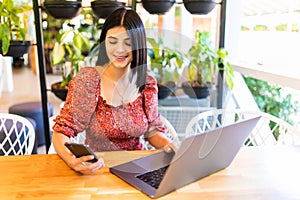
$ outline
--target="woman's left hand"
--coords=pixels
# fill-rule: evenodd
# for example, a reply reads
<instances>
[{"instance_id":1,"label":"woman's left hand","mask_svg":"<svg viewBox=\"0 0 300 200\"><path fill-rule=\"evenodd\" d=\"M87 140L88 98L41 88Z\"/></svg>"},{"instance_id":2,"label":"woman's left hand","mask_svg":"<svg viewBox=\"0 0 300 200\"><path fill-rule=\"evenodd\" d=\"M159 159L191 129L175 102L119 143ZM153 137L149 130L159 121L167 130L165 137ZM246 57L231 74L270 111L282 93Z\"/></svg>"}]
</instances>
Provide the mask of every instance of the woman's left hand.
<instances>
[{"instance_id":1,"label":"woman's left hand","mask_svg":"<svg viewBox=\"0 0 300 200\"><path fill-rule=\"evenodd\" d=\"M169 143L163 147L163 150L167 153L175 152L176 153L178 148L176 144L173 142L171 142Z\"/></svg>"}]
</instances>

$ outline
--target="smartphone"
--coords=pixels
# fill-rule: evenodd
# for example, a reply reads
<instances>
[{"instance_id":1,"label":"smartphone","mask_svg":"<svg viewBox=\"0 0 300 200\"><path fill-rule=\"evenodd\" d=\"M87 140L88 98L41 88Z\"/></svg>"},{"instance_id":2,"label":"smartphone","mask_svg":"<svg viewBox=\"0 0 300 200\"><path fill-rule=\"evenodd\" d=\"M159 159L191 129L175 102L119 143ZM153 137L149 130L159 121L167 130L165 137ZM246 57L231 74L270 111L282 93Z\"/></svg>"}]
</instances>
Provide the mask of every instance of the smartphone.
<instances>
[{"instance_id":1,"label":"smartphone","mask_svg":"<svg viewBox=\"0 0 300 200\"><path fill-rule=\"evenodd\" d=\"M65 143L65 145L77 158L88 155L93 155L94 157L94 159L86 161L89 162L97 162L98 160L97 156L95 154L89 146L84 144L70 143Z\"/></svg>"}]
</instances>

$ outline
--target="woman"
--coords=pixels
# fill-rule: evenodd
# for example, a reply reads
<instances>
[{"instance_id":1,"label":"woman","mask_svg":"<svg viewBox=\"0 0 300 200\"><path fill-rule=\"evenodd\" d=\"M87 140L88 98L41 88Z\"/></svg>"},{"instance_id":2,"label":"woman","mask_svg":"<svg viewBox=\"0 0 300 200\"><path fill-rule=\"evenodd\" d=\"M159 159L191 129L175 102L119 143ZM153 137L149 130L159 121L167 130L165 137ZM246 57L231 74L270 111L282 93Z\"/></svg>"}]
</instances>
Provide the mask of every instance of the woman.
<instances>
[{"instance_id":1,"label":"woman","mask_svg":"<svg viewBox=\"0 0 300 200\"><path fill-rule=\"evenodd\" d=\"M56 151L61 158L73 169L84 174L89 174L94 172L103 166L103 160L87 165L86 161L92 159L94 156L84 156L80 158L76 158L64 145L65 142L70 143L70 137L76 136L78 132L86 131L86 143L95 151L126 150L138 150L143 148L140 140L140 136L144 135L151 145L157 148L169 147L171 141L164 135L165 130L158 114L157 86L154 78L147 74L147 63L146 40L145 30L142 21L136 12L132 10L124 8L120 8L111 14L106 20L101 31L99 56L96 67L88 67L82 68L76 76L69 84L68 95L59 116L55 118L54 132L52 140Z\"/></svg>"}]
</instances>

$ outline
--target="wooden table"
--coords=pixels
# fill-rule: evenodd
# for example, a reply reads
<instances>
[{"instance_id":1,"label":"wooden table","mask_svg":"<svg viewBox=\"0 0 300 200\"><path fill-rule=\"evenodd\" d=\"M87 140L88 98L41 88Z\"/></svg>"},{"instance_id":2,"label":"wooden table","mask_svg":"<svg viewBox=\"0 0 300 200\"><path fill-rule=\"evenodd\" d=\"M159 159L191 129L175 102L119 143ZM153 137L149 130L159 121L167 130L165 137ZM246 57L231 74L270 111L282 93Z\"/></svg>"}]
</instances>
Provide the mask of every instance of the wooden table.
<instances>
[{"instance_id":1,"label":"wooden table","mask_svg":"<svg viewBox=\"0 0 300 200\"><path fill-rule=\"evenodd\" d=\"M13 199L53 199L57 200L80 199L122 199L126 200L131 199L149 199L147 196L140 192L110 173L108 168L114 165L136 158L148 155L152 153L151 151L138 151L124 152L111 152L97 153L99 157L105 158L106 167L100 170L94 175L80 175L72 170L56 155L40 155L0 157L0 200ZM180 189L160 198L161 199L179 199L183 200L198 199L262 199L278 199L282 200L291 199L300 199L300 147L243 147L233 162L229 167L203 179L188 185Z\"/></svg>"}]
</instances>

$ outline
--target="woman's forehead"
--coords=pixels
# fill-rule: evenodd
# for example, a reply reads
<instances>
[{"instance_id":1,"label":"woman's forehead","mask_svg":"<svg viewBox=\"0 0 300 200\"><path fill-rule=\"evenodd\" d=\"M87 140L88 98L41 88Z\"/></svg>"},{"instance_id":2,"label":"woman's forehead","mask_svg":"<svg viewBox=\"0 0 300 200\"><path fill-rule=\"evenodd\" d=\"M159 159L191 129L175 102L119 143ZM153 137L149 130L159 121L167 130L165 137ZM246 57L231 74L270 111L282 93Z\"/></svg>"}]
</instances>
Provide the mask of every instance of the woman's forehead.
<instances>
[{"instance_id":1,"label":"woman's forehead","mask_svg":"<svg viewBox=\"0 0 300 200\"><path fill-rule=\"evenodd\" d=\"M120 38L118 37L129 37L129 36L126 29L124 29L126 28L122 26L119 26L112 28L107 31L107 33L106 37L110 37L111 36Z\"/></svg>"}]
</instances>

